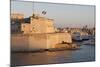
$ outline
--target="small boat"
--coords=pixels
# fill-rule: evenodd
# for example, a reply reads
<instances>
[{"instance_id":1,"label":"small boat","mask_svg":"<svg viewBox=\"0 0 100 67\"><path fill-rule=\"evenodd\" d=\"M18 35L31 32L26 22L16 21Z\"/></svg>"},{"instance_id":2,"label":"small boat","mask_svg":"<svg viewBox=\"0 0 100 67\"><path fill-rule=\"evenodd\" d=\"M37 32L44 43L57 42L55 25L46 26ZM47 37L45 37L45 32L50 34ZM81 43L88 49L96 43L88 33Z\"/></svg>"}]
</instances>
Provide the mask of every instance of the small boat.
<instances>
[{"instance_id":1,"label":"small boat","mask_svg":"<svg viewBox=\"0 0 100 67\"><path fill-rule=\"evenodd\" d=\"M81 36L79 32L74 32L72 35L72 40L74 41L81 42L82 40Z\"/></svg>"},{"instance_id":2,"label":"small boat","mask_svg":"<svg viewBox=\"0 0 100 67\"><path fill-rule=\"evenodd\" d=\"M88 35L83 35L81 36L82 40L89 40L90 36Z\"/></svg>"},{"instance_id":3,"label":"small boat","mask_svg":"<svg viewBox=\"0 0 100 67\"><path fill-rule=\"evenodd\" d=\"M93 39L89 39L91 40L84 41L83 44L84 45L95 45L95 40Z\"/></svg>"}]
</instances>

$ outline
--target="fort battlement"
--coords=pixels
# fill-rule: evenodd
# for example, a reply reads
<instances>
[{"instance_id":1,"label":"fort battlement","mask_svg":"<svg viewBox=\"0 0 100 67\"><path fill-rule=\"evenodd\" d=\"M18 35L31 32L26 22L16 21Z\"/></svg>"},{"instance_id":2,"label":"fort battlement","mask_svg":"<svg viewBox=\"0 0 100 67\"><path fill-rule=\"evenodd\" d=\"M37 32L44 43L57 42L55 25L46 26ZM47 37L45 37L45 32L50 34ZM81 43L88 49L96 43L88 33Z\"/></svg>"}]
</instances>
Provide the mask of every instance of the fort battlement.
<instances>
[{"instance_id":1,"label":"fort battlement","mask_svg":"<svg viewBox=\"0 0 100 67\"><path fill-rule=\"evenodd\" d=\"M49 34L51 33L47 34L42 34L44 33L40 34L29 34L31 35L25 34L12 34L11 38L12 42L11 40L12 48L12 50L15 51L26 51L30 50L28 51L43 49L48 49L55 48L57 44L59 44L63 42L69 43L73 43L72 42L70 34L66 33L55 33Z\"/></svg>"},{"instance_id":2,"label":"fort battlement","mask_svg":"<svg viewBox=\"0 0 100 67\"><path fill-rule=\"evenodd\" d=\"M12 34L11 38L12 42L11 40L12 47L11 45L12 49L12 51L32 51L42 49L50 49L59 47L56 45L63 43L67 43L63 46L62 44L61 47L65 47L72 46L71 44L72 42L72 38L70 34L66 32L65 34L64 32L62 33L58 32L60 33L55 32L54 24L54 20L53 19L49 19L44 17L39 17L31 16L30 19L30 23L21 23L21 32L23 33L17 34ZM68 45L69 44L71 45Z\"/></svg>"}]
</instances>

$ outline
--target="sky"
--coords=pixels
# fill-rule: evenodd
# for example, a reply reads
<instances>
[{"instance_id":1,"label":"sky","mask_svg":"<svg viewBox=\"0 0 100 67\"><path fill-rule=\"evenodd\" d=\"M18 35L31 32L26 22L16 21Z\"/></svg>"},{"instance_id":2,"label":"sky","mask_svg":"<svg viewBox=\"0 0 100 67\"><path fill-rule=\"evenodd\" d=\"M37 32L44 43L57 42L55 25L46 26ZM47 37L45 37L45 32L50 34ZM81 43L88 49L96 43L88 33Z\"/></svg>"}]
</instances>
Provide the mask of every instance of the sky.
<instances>
[{"instance_id":1,"label":"sky","mask_svg":"<svg viewBox=\"0 0 100 67\"><path fill-rule=\"evenodd\" d=\"M24 14L25 17L28 17L32 15L33 13L33 2L29 2L28 0L28 2L24 1L11 1L11 13L20 13Z\"/></svg>"},{"instance_id":2,"label":"sky","mask_svg":"<svg viewBox=\"0 0 100 67\"><path fill-rule=\"evenodd\" d=\"M11 4L11 12L14 13L14 12L23 13L25 17L28 17L32 15L33 13L33 12L40 15L41 16L46 17L52 19L54 19L54 23L55 27L78 27L78 28L82 27L86 25L90 28L90 27L94 27L95 23L95 6L93 5L81 5L65 4L57 4L51 3L35 2L31 2L27 1L29 2L21 1L12 1ZM44 15L43 16L42 11L46 11L46 14Z\"/></svg>"}]
</instances>

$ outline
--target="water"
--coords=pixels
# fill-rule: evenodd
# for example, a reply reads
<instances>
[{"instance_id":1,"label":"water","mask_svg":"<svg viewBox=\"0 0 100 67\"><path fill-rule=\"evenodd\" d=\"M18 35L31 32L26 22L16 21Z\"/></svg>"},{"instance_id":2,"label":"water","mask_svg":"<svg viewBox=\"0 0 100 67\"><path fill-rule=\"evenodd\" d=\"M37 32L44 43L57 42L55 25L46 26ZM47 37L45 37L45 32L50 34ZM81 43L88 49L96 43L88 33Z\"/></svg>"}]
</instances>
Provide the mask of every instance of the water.
<instances>
[{"instance_id":1,"label":"water","mask_svg":"<svg viewBox=\"0 0 100 67\"><path fill-rule=\"evenodd\" d=\"M12 53L11 56L11 64L14 65L19 65L17 66L22 65L31 65L44 64L59 63L67 63L78 62L82 62L95 61L95 46L93 45L82 45L80 50L66 50L62 51L48 52L49 51L38 53Z\"/></svg>"}]
</instances>

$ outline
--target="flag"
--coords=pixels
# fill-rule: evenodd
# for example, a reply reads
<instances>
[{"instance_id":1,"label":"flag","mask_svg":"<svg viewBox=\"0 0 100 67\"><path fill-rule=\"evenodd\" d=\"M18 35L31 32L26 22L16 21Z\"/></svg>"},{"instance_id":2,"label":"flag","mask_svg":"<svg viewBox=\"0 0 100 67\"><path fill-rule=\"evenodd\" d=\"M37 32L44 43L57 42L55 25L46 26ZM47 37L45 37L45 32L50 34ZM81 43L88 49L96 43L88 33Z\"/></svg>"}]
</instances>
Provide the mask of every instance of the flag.
<instances>
[{"instance_id":1,"label":"flag","mask_svg":"<svg viewBox=\"0 0 100 67\"><path fill-rule=\"evenodd\" d=\"M42 15L43 13L45 16L46 12L47 11L42 11Z\"/></svg>"}]
</instances>

